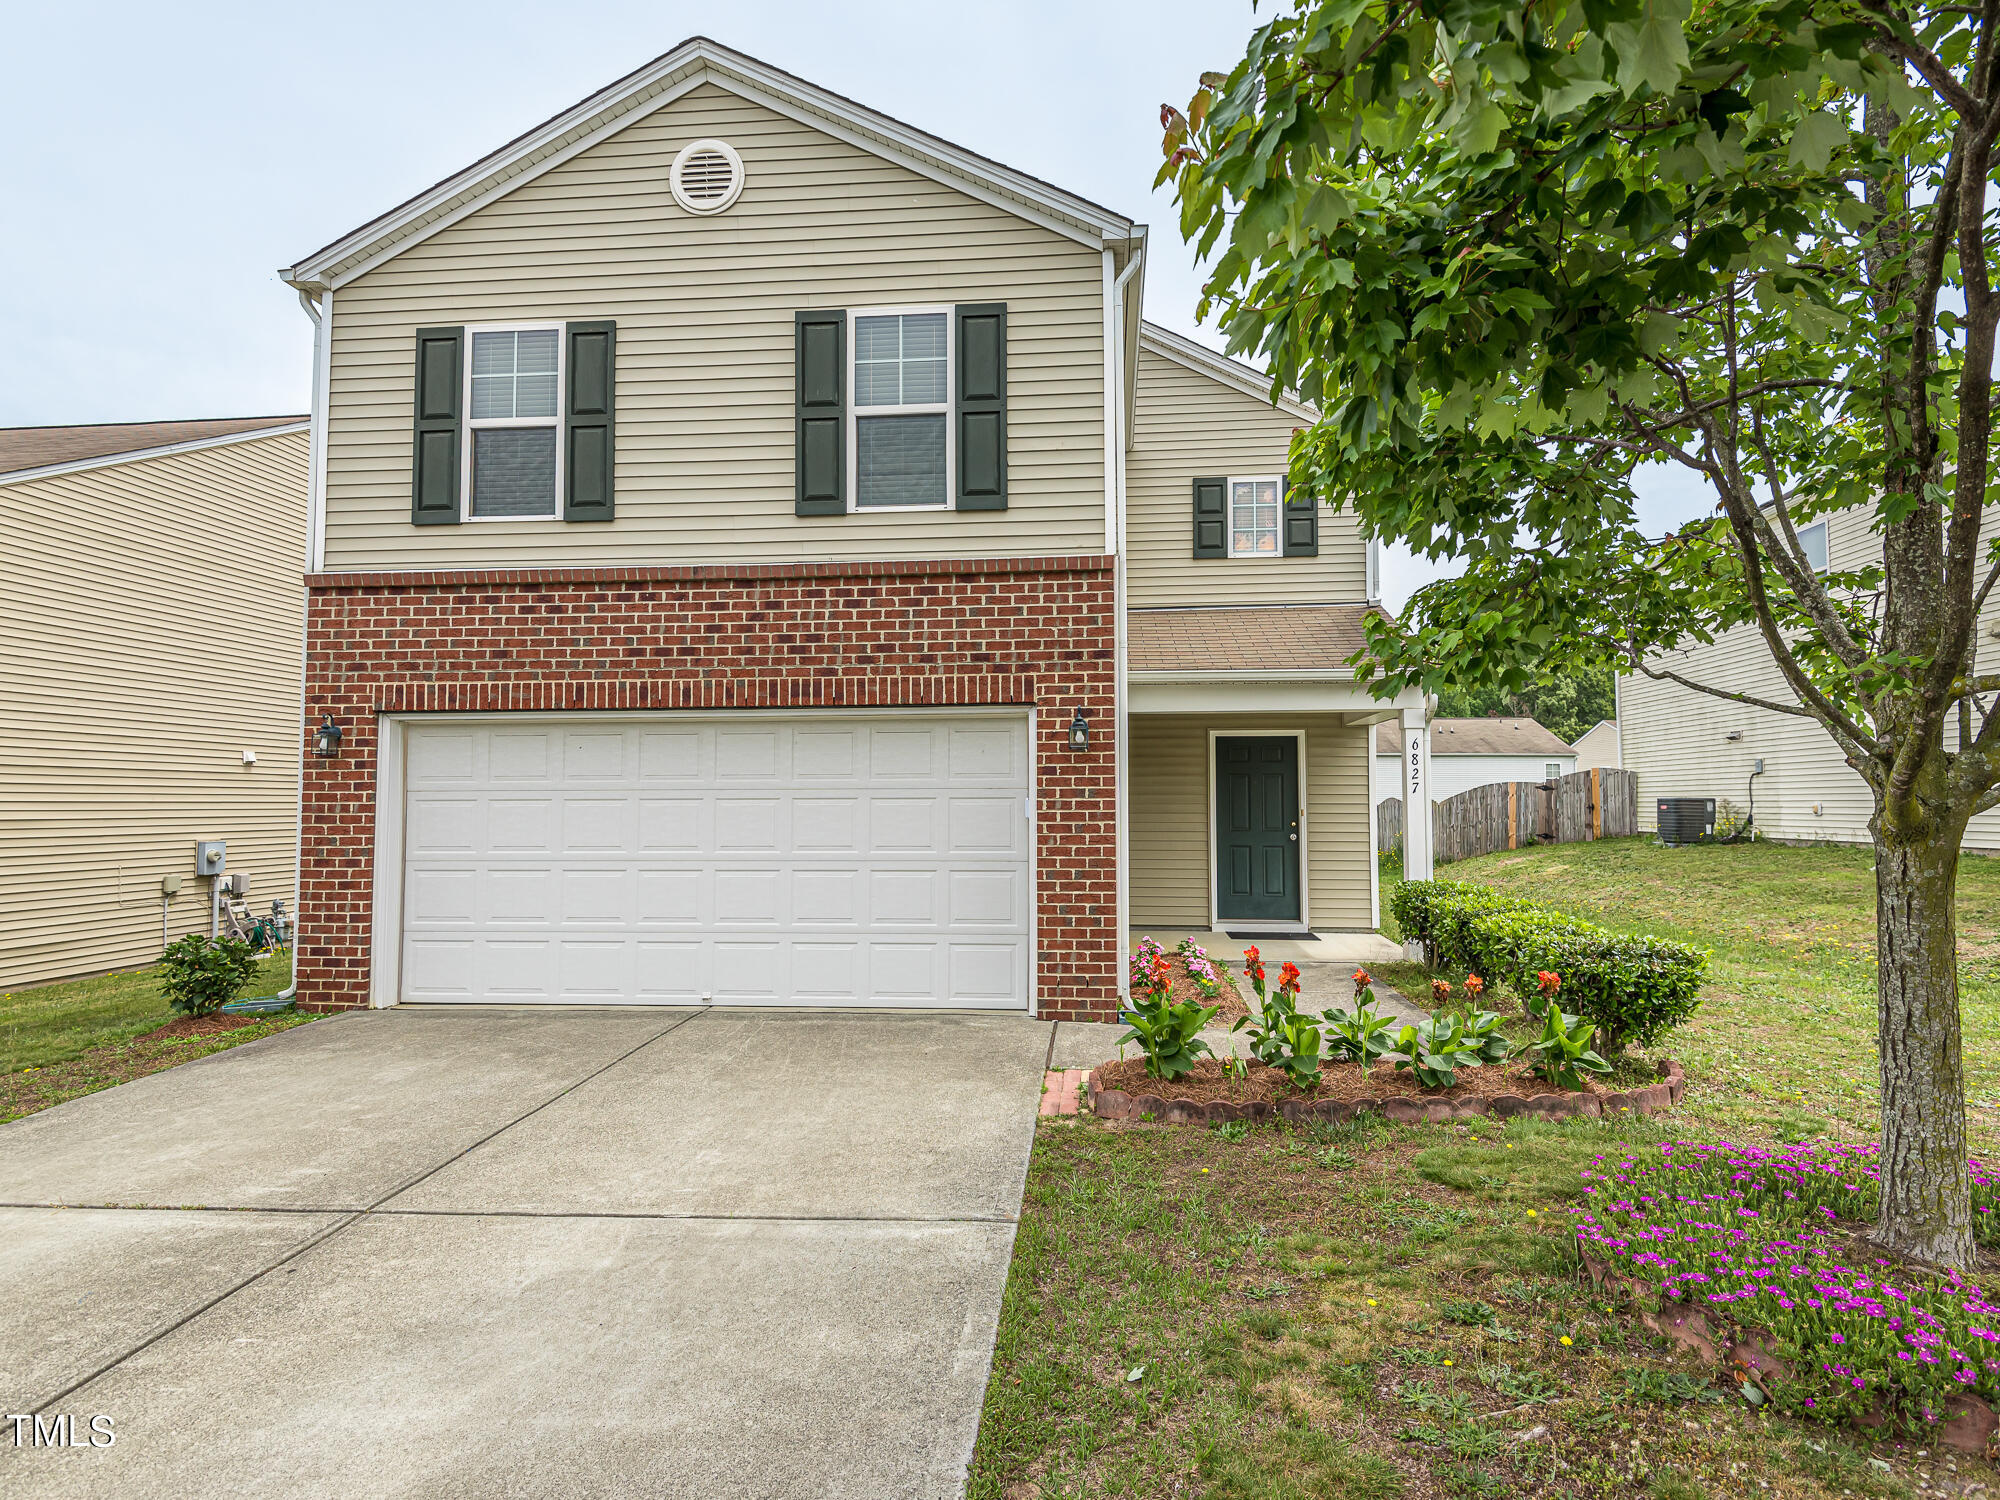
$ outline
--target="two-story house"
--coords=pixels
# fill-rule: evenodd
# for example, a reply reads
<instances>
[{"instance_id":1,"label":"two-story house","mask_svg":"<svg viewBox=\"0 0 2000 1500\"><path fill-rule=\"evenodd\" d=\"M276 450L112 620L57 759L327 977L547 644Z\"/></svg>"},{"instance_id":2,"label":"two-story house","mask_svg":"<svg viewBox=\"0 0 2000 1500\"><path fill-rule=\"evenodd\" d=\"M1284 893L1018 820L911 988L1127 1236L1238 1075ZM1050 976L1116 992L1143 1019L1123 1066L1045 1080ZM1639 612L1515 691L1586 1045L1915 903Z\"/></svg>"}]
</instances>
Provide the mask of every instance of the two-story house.
<instances>
[{"instance_id":1,"label":"two-story house","mask_svg":"<svg viewBox=\"0 0 2000 1500\"><path fill-rule=\"evenodd\" d=\"M1421 706L1372 700L1345 667L1375 590L1372 554L1347 519L1287 500L1289 435L1311 414L1271 400L1259 374L1142 322L1145 226L710 42L694 39L283 272L316 322L308 645L300 999L319 1006L459 1001L1009 1007L1053 1017L1110 1018L1132 926L1296 932L1375 926L1369 727L1400 712L1421 736Z\"/></svg>"}]
</instances>

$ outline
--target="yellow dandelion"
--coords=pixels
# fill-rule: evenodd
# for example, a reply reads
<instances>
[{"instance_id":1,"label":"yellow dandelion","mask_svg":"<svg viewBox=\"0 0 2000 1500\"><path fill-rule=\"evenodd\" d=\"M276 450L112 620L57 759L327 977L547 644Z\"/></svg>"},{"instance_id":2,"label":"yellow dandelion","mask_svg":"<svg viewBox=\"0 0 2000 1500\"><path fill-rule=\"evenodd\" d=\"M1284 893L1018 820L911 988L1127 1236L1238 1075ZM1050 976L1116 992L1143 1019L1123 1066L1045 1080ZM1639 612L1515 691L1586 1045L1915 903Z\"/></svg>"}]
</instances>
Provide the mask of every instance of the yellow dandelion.
<instances>
[{"instance_id":1,"label":"yellow dandelion","mask_svg":"<svg viewBox=\"0 0 2000 1500\"><path fill-rule=\"evenodd\" d=\"M1570 1336L1564 1335L1559 1339L1560 1344L1566 1347L1571 1346L1573 1342Z\"/></svg>"},{"instance_id":2,"label":"yellow dandelion","mask_svg":"<svg viewBox=\"0 0 2000 1500\"><path fill-rule=\"evenodd\" d=\"M1530 1208L1527 1212L1527 1217L1533 1218L1538 1216L1537 1211Z\"/></svg>"},{"instance_id":3,"label":"yellow dandelion","mask_svg":"<svg viewBox=\"0 0 2000 1500\"><path fill-rule=\"evenodd\" d=\"M1377 1305L1377 1300L1372 1298L1367 1299L1367 1305L1372 1307Z\"/></svg>"},{"instance_id":4,"label":"yellow dandelion","mask_svg":"<svg viewBox=\"0 0 2000 1500\"><path fill-rule=\"evenodd\" d=\"M1447 1359L1443 1361L1444 1366L1448 1367L1452 1367L1454 1363L1451 1359Z\"/></svg>"}]
</instances>

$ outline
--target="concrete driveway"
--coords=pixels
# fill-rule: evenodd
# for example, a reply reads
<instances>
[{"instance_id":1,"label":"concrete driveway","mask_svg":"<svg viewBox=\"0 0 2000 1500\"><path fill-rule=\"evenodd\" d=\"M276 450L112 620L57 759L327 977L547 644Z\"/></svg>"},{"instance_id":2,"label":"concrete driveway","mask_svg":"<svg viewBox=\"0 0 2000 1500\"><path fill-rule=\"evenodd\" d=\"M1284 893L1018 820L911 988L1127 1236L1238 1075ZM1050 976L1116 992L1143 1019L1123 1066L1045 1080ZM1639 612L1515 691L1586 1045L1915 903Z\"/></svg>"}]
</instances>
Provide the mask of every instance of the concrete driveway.
<instances>
[{"instance_id":1,"label":"concrete driveway","mask_svg":"<svg viewBox=\"0 0 2000 1500\"><path fill-rule=\"evenodd\" d=\"M398 1010L336 1017L0 1126L0 1401L41 1419L0 1423L0 1494L27 1496L849 1496L957 1496L976 1430L1053 1026L1014 1016L646 1009L642 1011Z\"/></svg>"}]
</instances>

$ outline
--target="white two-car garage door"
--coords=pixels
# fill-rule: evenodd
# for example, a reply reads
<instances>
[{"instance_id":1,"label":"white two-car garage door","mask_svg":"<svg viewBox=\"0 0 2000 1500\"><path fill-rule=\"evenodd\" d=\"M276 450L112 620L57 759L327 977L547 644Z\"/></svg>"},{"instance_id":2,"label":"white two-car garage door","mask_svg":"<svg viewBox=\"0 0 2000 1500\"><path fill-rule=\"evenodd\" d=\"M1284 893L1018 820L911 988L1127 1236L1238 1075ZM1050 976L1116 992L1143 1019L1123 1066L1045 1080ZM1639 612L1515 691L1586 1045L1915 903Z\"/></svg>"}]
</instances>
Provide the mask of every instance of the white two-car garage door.
<instances>
[{"instance_id":1,"label":"white two-car garage door","mask_svg":"<svg viewBox=\"0 0 2000 1500\"><path fill-rule=\"evenodd\" d=\"M400 998L414 1002L731 1004L1025 1007L1030 977L1029 769L1025 715L913 716L846 714L821 716L693 715L639 721L504 719L409 724L406 737Z\"/></svg>"}]
</instances>

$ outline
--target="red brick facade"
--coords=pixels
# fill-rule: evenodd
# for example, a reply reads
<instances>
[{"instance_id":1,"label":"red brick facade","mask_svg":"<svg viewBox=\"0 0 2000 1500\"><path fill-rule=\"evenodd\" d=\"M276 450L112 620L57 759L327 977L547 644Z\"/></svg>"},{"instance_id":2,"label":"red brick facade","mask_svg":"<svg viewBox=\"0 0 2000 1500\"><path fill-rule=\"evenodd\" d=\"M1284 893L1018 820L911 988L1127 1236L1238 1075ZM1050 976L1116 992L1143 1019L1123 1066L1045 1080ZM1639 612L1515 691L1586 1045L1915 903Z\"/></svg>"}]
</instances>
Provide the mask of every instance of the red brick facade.
<instances>
[{"instance_id":1,"label":"red brick facade","mask_svg":"<svg viewBox=\"0 0 2000 1500\"><path fill-rule=\"evenodd\" d=\"M300 1002L313 1009L368 1004L373 890L376 716L382 713L1001 705L1036 706L1038 1010L1045 1018L1112 1019L1117 978L1114 776L1114 584L1109 557L1086 556L970 561L315 575L308 579L307 733L330 713L344 732L337 758L307 757L297 953ZM1066 727L1080 705L1092 728L1088 751L1070 750Z\"/></svg>"}]
</instances>

